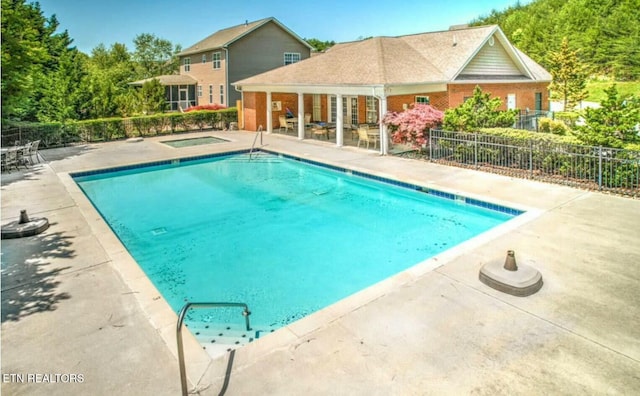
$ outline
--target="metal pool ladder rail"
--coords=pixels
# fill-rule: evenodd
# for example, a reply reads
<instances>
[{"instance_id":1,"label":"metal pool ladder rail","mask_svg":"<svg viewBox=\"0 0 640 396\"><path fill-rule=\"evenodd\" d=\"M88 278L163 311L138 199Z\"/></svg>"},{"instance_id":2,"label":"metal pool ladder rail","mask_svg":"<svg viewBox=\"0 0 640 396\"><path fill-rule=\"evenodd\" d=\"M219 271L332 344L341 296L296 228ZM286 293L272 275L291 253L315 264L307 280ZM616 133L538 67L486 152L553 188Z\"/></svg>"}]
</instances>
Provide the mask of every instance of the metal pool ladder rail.
<instances>
[{"instance_id":1,"label":"metal pool ladder rail","mask_svg":"<svg viewBox=\"0 0 640 396\"><path fill-rule=\"evenodd\" d=\"M256 134L251 148L249 154L249 161L251 160L253 151L255 147L258 136L260 137L260 145L261 147L264 146L263 141L263 132L262 125L260 125Z\"/></svg>"},{"instance_id":2,"label":"metal pool ladder rail","mask_svg":"<svg viewBox=\"0 0 640 396\"><path fill-rule=\"evenodd\" d=\"M245 318L246 328L247 331L251 330L250 325L249 316L251 313L246 303L224 302L189 302L184 305L179 314L176 333L177 337L177 346L182 392L184 396L188 395L186 372L184 357L184 353L182 335L182 327L187 311L192 308L211 308L234 307L240 307L244 308L242 314Z\"/></svg>"}]
</instances>

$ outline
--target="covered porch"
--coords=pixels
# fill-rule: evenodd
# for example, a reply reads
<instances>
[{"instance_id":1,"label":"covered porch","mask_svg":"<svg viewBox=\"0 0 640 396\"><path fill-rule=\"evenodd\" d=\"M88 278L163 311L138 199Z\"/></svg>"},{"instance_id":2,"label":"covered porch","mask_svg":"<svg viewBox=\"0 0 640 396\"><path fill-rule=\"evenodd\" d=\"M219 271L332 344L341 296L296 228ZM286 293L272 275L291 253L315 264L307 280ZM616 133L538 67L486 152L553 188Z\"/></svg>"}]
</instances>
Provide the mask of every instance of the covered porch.
<instances>
[{"instance_id":1,"label":"covered porch","mask_svg":"<svg viewBox=\"0 0 640 396\"><path fill-rule=\"evenodd\" d=\"M165 94L167 102L167 108L171 111L183 111L192 106L197 106L196 89L197 81L193 78L187 75L162 75L133 82L129 84L136 87L141 87L147 82L157 79L161 85L165 87Z\"/></svg>"},{"instance_id":2,"label":"covered porch","mask_svg":"<svg viewBox=\"0 0 640 396\"><path fill-rule=\"evenodd\" d=\"M405 86L375 85L336 86L298 85L255 85L238 87L242 92L242 102L245 130L262 130L268 133L278 133L295 136L299 139L317 139L332 142L336 147L355 146L378 150L383 155L388 154L391 147L390 134L382 120L389 111L403 111L418 98L428 98L434 95L446 103L446 84L414 84Z\"/></svg>"}]
</instances>

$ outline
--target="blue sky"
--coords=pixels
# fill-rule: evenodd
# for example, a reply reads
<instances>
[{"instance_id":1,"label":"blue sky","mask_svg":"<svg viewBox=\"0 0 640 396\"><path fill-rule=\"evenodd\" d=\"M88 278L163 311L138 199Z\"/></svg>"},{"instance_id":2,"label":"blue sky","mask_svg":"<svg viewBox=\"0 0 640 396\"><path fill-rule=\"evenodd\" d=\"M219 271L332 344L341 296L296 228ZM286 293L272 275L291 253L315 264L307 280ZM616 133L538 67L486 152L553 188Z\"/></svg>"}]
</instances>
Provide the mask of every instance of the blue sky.
<instances>
[{"instance_id":1,"label":"blue sky","mask_svg":"<svg viewBox=\"0 0 640 396\"><path fill-rule=\"evenodd\" d=\"M80 0L38 0L45 16L57 15L61 30L67 30L79 50L88 53L100 43L108 47L117 42L125 44L129 50L133 50L133 38L142 33L150 33L186 48L220 29L268 17L274 17L303 38L314 38L339 42L350 41L369 36L394 36L449 29L450 25L467 23L477 17L489 14L492 9L501 10L515 4L518 0L398 0L394 1L368 0L285 1L277 0L228 0L224 1L202 0L112 0L108 1ZM530 1L520 1L524 5Z\"/></svg>"}]
</instances>

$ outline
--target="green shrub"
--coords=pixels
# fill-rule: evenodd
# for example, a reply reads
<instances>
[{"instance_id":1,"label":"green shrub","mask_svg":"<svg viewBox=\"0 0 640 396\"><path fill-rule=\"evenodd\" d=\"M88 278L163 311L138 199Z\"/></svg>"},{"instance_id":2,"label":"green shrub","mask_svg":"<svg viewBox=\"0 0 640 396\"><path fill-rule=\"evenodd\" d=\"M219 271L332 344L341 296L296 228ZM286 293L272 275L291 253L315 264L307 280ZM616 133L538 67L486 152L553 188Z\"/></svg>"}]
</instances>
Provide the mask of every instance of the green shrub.
<instances>
[{"instance_id":1,"label":"green shrub","mask_svg":"<svg viewBox=\"0 0 640 396\"><path fill-rule=\"evenodd\" d=\"M540 118L539 121L538 128L540 132L548 133L552 133L558 135L566 135L570 130L564 122L559 120L555 120L547 118Z\"/></svg>"}]
</instances>

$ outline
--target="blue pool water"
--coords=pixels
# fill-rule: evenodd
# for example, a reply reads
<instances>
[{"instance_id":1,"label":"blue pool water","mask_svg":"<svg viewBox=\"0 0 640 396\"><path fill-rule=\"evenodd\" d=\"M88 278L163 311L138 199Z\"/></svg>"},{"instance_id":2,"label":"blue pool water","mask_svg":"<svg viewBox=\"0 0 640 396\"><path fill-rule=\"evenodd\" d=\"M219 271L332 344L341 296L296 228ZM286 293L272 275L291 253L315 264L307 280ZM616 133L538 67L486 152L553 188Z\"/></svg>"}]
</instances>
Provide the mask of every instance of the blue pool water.
<instances>
[{"instance_id":1,"label":"blue pool water","mask_svg":"<svg viewBox=\"0 0 640 396\"><path fill-rule=\"evenodd\" d=\"M213 157L75 177L76 181L151 280L176 312L188 301L243 302L250 306L252 327L276 329L333 303L511 219L514 215L424 193L290 159L262 153L250 162L246 154ZM242 323L236 313L202 311L191 313L187 320Z\"/></svg>"}]
</instances>

